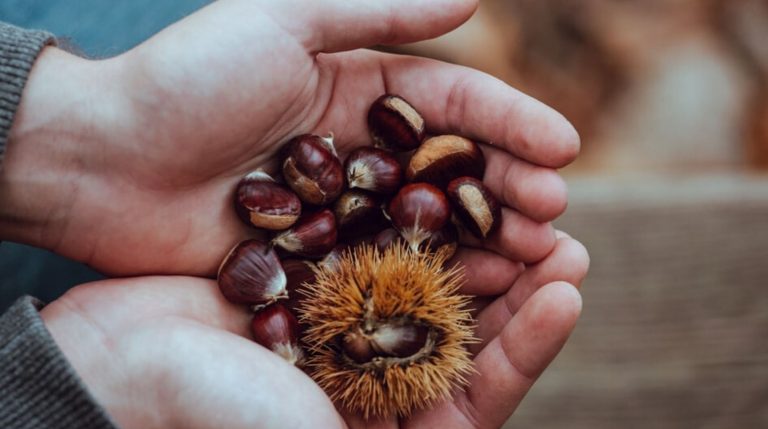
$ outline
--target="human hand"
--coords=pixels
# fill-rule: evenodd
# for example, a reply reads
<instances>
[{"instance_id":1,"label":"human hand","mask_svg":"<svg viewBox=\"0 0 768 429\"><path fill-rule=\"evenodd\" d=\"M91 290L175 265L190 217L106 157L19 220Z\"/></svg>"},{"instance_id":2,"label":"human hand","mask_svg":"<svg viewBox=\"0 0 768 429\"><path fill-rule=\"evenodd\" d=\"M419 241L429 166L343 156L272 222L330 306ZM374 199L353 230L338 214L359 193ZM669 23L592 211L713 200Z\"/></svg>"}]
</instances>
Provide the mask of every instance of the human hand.
<instances>
[{"instance_id":1,"label":"human hand","mask_svg":"<svg viewBox=\"0 0 768 429\"><path fill-rule=\"evenodd\" d=\"M489 76L464 68L423 59L390 55L355 48L379 44L396 44L434 37L462 23L476 7L476 0L441 0L372 2L363 0L287 1L220 0L170 27L132 51L107 61L82 60L53 48L46 48L34 68L15 122L0 183L0 238L32 244L87 263L101 271L119 275L157 273L211 275L230 246L252 233L237 220L232 209L232 190L240 177L257 166L274 171L276 150L289 138L300 133L335 134L341 157L355 146L370 144L364 116L371 101L384 92L403 94L424 115L431 133L458 133L493 145L484 145L488 165L485 182L506 206L500 234L483 247L517 261L535 262L550 253L556 240L550 223L566 206L565 184L554 169L568 164L578 152L579 137L561 115Z\"/></svg>"},{"instance_id":2,"label":"human hand","mask_svg":"<svg viewBox=\"0 0 768 429\"><path fill-rule=\"evenodd\" d=\"M526 268L497 259L488 261L487 267L469 271L463 293L478 295L476 336L482 341L473 348L476 371L466 391L456 392L453 399L402 420L364 421L358 416L338 414L330 400L311 379L277 356L248 339L249 315L245 308L225 301L213 281L186 277L154 277L100 281L75 288L43 309L42 318L59 346L97 400L122 428L282 428L287 427L356 428L371 427L394 428L496 428L503 424L565 342L578 317L582 303L577 289L585 275L589 259L580 243L562 235L553 252L542 261Z\"/></svg>"}]
</instances>

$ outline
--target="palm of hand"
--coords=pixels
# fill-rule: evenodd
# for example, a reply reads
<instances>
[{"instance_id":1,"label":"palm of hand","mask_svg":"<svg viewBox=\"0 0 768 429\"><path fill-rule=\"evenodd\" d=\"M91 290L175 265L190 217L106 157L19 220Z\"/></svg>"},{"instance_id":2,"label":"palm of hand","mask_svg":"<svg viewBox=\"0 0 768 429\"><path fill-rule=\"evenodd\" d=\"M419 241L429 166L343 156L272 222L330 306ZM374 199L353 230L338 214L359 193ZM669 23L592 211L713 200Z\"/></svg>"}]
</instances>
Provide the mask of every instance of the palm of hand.
<instances>
[{"instance_id":1,"label":"palm of hand","mask_svg":"<svg viewBox=\"0 0 768 429\"><path fill-rule=\"evenodd\" d=\"M305 2L274 2L268 8L250 0L221 0L167 30L135 50L103 64L118 84L114 95L132 120L111 130L89 154L104 162L99 171L89 171L72 211L85 214L61 232L57 252L85 261L101 270L119 274L212 274L229 247L251 233L234 215L231 205L232 188L242 175L258 166L274 171L279 144L302 132L335 133L341 157L353 147L369 144L364 118L370 101L384 92L401 93L418 108L434 133L456 133L494 144L483 146L487 162L485 182L505 207L499 234L483 244L465 237L455 260L467 269L465 293L477 295L478 336L483 342L474 349L479 374L472 377L470 387L453 400L403 421L363 422L353 416L343 416L350 427L499 427L566 339L580 310L578 293L563 281L579 286L588 262L582 247L565 236L558 240L549 222L565 210L565 186L554 169L568 164L578 152L578 137L560 115L490 77L463 68L415 58L405 58L364 51L340 52L380 42L395 43L432 37L460 23L472 9L472 1L450 0L408 3L409 14L394 16L400 9L391 5L389 20L372 11L368 20L335 3L338 12L319 11ZM306 377L247 340L248 315L223 300L211 281L180 278L147 278L80 287L42 313L57 341L99 400L118 421L136 422L136 427L287 427L292 421L312 427L343 426L329 399ZM121 358L119 374L103 364ZM323 25L307 18L323 15L334 18ZM90 339L80 332L83 325L89 326ZM101 347L102 355L83 352Z\"/></svg>"},{"instance_id":2,"label":"palm of hand","mask_svg":"<svg viewBox=\"0 0 768 429\"><path fill-rule=\"evenodd\" d=\"M113 274L180 274L211 275L231 245L253 233L237 221L232 209L232 191L239 177L256 168L277 169L276 152L288 138L304 132L335 133L342 158L352 147L370 144L365 119L369 103L384 91L405 94L422 112L433 132L456 132L498 145L484 147L489 166L485 181L505 205L516 208L505 215L503 238L490 247L525 262L540 260L554 245L553 229L547 223L565 208L565 186L553 168L569 163L578 149L578 140L573 130L558 114L489 77L469 70L422 59L397 57L363 50L326 54L316 52L345 49L343 42L311 39L296 29L292 35L276 11L270 16L255 2L233 0L219 2L171 27L137 49L110 61L103 68L116 79L117 97L131 120L108 133L88 155L106 163L90 174L83 174L83 194L74 200L75 221L60 233L54 250ZM432 27L435 33L463 18L460 14ZM224 21L228 31L220 31Z\"/></svg>"},{"instance_id":3,"label":"palm of hand","mask_svg":"<svg viewBox=\"0 0 768 429\"><path fill-rule=\"evenodd\" d=\"M476 373L465 392L456 392L453 399L403 420L365 421L354 415L340 416L328 398L310 378L249 339L249 311L224 300L213 281L187 277L152 277L106 281L80 286L43 309L42 316L55 340L97 400L123 428L308 427L353 427L411 428L426 427L489 428L499 427L510 415L540 373L559 351L574 325L580 309L580 298L571 284L578 286L585 275L587 262L583 248L570 238L562 237L548 258L526 269L510 267L506 272L490 272L466 283L462 292L479 295L476 336L482 341L474 348Z\"/></svg>"}]
</instances>

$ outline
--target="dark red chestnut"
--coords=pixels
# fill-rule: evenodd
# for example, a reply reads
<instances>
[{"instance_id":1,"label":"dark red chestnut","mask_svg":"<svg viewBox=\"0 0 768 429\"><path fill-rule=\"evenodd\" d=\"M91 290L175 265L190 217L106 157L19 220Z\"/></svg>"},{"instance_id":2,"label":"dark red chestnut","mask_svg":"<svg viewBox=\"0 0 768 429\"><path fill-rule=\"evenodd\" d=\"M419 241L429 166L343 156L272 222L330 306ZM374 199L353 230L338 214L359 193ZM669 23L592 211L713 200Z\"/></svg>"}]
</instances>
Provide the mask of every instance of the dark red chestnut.
<instances>
[{"instance_id":1,"label":"dark red chestnut","mask_svg":"<svg viewBox=\"0 0 768 429\"><path fill-rule=\"evenodd\" d=\"M318 268L326 269L332 271L336 271L338 268L343 254L350 246L346 244L337 244L329 253L320 260L316 264Z\"/></svg>"},{"instance_id":2,"label":"dark red chestnut","mask_svg":"<svg viewBox=\"0 0 768 429\"><path fill-rule=\"evenodd\" d=\"M220 266L218 273L218 284L223 295L231 302L241 304L265 305L288 297L286 290L286 277L277 255L272 247L265 243L255 240L246 240L235 246L229 253Z\"/></svg>"},{"instance_id":3,"label":"dark red chestnut","mask_svg":"<svg viewBox=\"0 0 768 429\"><path fill-rule=\"evenodd\" d=\"M293 254L309 258L321 258L331 251L337 243L337 232L335 216L329 209L324 209L317 212L302 216L296 224L290 229L280 233L272 241L272 243Z\"/></svg>"},{"instance_id":4,"label":"dark red chestnut","mask_svg":"<svg viewBox=\"0 0 768 429\"><path fill-rule=\"evenodd\" d=\"M451 214L450 206L445 195L437 187L424 183L408 184L400 190L390 203L388 213L393 225L414 251L418 251L420 245L435 233L443 228L450 218Z\"/></svg>"},{"instance_id":5,"label":"dark red chestnut","mask_svg":"<svg viewBox=\"0 0 768 429\"><path fill-rule=\"evenodd\" d=\"M361 147L351 152L345 163L345 170L347 183L350 188L357 188L381 194L392 194L398 190L402 181L402 168L398 160L387 151L372 147Z\"/></svg>"},{"instance_id":6,"label":"dark red chestnut","mask_svg":"<svg viewBox=\"0 0 768 429\"><path fill-rule=\"evenodd\" d=\"M305 284L309 284L315 282L315 270L317 267L315 263L311 261L295 259L287 259L282 261L282 265L287 279L287 287L288 298L284 304L290 311L296 311L301 303L303 296L297 291Z\"/></svg>"},{"instance_id":7,"label":"dark red chestnut","mask_svg":"<svg viewBox=\"0 0 768 429\"><path fill-rule=\"evenodd\" d=\"M344 185L344 175L342 166L333 146L332 137L323 138L315 135L306 134L295 137L288 142L284 151L284 158L282 169L286 183L296 192L300 199L306 203L314 205L325 205L335 200L342 192Z\"/></svg>"},{"instance_id":8,"label":"dark red chestnut","mask_svg":"<svg viewBox=\"0 0 768 429\"><path fill-rule=\"evenodd\" d=\"M364 334L361 330L356 330L345 333L341 338L341 347L345 355L354 361L361 364L369 362L377 356L371 344L370 338Z\"/></svg>"},{"instance_id":9,"label":"dark red chestnut","mask_svg":"<svg viewBox=\"0 0 768 429\"><path fill-rule=\"evenodd\" d=\"M388 228L379 232L373 239L373 244L377 247L379 251L383 251L390 247L394 245L399 245L403 240L400 234L396 229L392 228Z\"/></svg>"},{"instance_id":10,"label":"dark red chestnut","mask_svg":"<svg viewBox=\"0 0 768 429\"><path fill-rule=\"evenodd\" d=\"M303 352L301 348L298 344L299 326L297 319L287 308L280 304L276 303L268 306L255 313L252 320L251 326L253 335L256 342L279 355L292 364L297 365L301 365L303 358Z\"/></svg>"},{"instance_id":11,"label":"dark red chestnut","mask_svg":"<svg viewBox=\"0 0 768 429\"><path fill-rule=\"evenodd\" d=\"M452 135L444 135L430 138L425 141L413 155L406 170L406 177L409 182L426 182L444 189L452 179L463 176L482 178L485 170L485 163L483 154L478 145L469 139Z\"/></svg>"},{"instance_id":12,"label":"dark red chestnut","mask_svg":"<svg viewBox=\"0 0 768 429\"><path fill-rule=\"evenodd\" d=\"M422 242L421 250L425 252L434 253L444 249L447 253L447 259L453 256L457 250L459 237L457 228L451 222L447 222L443 228L431 235L430 239L423 243Z\"/></svg>"},{"instance_id":13,"label":"dark red chestnut","mask_svg":"<svg viewBox=\"0 0 768 429\"><path fill-rule=\"evenodd\" d=\"M407 323L398 324L390 323L385 323L378 326L371 336L371 344L375 352L380 355L403 358L411 356L418 352L426 343L428 335L428 328L424 326Z\"/></svg>"},{"instance_id":14,"label":"dark red chestnut","mask_svg":"<svg viewBox=\"0 0 768 429\"><path fill-rule=\"evenodd\" d=\"M447 189L447 194L460 221L467 229L479 238L484 239L494 232L499 226L501 218L501 207L498 201L481 181L472 177L460 177L450 182Z\"/></svg>"},{"instance_id":15,"label":"dark red chestnut","mask_svg":"<svg viewBox=\"0 0 768 429\"><path fill-rule=\"evenodd\" d=\"M379 198L368 192L360 190L347 190L336 201L334 207L334 214L336 218L340 236L344 239L369 234L379 230L386 225L386 220L383 215Z\"/></svg>"},{"instance_id":16,"label":"dark red chestnut","mask_svg":"<svg viewBox=\"0 0 768 429\"><path fill-rule=\"evenodd\" d=\"M412 356L418 352L426 345L429 331L425 326L408 323L376 322L368 332L361 327L345 334L341 338L341 347L345 355L357 363L366 363L377 357L389 357L404 358Z\"/></svg>"},{"instance_id":17,"label":"dark red chestnut","mask_svg":"<svg viewBox=\"0 0 768 429\"><path fill-rule=\"evenodd\" d=\"M421 115L404 99L397 95L385 94L374 101L368 113L368 124L371 135L377 146L398 151L407 151L415 149L420 145L425 133L425 122Z\"/></svg>"},{"instance_id":18,"label":"dark red chestnut","mask_svg":"<svg viewBox=\"0 0 768 429\"><path fill-rule=\"evenodd\" d=\"M237 185L235 196L235 208L240 218L247 224L260 228L272 230L280 230L287 229L297 221L301 213L301 202L297 195L286 186L276 183L273 178L263 171L257 170L243 177Z\"/></svg>"}]
</instances>

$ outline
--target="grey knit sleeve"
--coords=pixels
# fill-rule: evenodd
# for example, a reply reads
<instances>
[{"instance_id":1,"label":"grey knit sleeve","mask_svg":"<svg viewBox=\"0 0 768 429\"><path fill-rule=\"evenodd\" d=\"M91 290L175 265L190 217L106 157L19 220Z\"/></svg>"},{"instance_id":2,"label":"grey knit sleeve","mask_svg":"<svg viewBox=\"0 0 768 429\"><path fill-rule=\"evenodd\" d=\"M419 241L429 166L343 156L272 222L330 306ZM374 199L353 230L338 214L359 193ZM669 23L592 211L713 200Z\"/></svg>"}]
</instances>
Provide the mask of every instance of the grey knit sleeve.
<instances>
[{"instance_id":1,"label":"grey knit sleeve","mask_svg":"<svg viewBox=\"0 0 768 429\"><path fill-rule=\"evenodd\" d=\"M34 62L43 47L56 42L53 36L43 31L26 30L0 22L0 166L1 168L10 129L28 76Z\"/></svg>"},{"instance_id":2,"label":"grey knit sleeve","mask_svg":"<svg viewBox=\"0 0 768 429\"><path fill-rule=\"evenodd\" d=\"M81 428L86 429L117 428L106 413L94 400L54 342L38 313L43 304L31 297L24 297L15 303L0 319L0 428L11 429Z\"/></svg>"}]
</instances>

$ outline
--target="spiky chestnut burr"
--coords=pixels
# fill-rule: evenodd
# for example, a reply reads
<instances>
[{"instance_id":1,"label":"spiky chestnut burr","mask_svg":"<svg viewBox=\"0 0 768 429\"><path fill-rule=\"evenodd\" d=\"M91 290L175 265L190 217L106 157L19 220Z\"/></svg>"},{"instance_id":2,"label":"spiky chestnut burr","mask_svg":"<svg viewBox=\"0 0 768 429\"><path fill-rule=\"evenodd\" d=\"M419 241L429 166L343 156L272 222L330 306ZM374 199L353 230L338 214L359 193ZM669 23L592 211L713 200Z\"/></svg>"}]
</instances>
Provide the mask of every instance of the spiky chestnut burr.
<instances>
[{"instance_id":1,"label":"spiky chestnut burr","mask_svg":"<svg viewBox=\"0 0 768 429\"><path fill-rule=\"evenodd\" d=\"M304 338L309 351L307 366L311 376L337 404L349 411L367 418L377 416L405 416L448 398L454 389L465 386L473 367L466 345L475 341L472 335L472 321L468 305L471 298L457 293L464 280L460 268L445 268L446 251L430 254L414 252L404 245L392 246L381 252L372 245L360 245L344 253L336 270L319 269L313 284L305 284L300 292L306 297L299 309L300 319L307 327Z\"/></svg>"}]
</instances>

